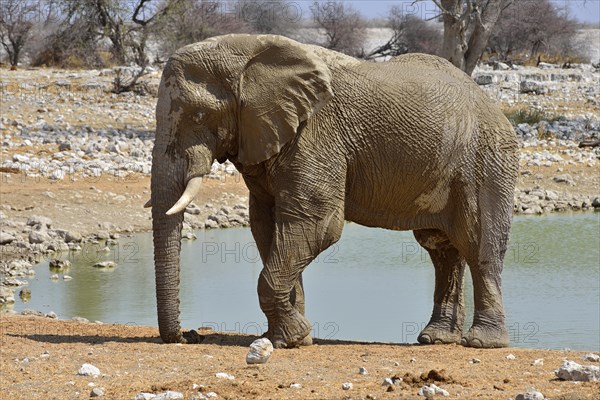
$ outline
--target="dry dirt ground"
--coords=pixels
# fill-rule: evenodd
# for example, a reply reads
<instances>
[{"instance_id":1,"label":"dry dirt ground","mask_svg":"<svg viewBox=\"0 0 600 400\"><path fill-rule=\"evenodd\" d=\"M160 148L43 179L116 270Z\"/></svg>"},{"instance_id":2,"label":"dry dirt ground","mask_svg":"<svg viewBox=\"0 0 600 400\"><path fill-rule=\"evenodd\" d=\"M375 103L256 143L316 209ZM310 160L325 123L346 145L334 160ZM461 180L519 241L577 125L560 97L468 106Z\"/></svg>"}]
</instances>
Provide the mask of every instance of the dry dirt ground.
<instances>
[{"instance_id":1,"label":"dry dirt ground","mask_svg":"<svg viewBox=\"0 0 600 400\"><path fill-rule=\"evenodd\" d=\"M204 343L193 345L166 345L159 341L157 328L87 324L71 321L58 321L40 317L2 316L0 320L0 391L3 399L79 399L88 397L94 385L104 390L104 399L132 399L140 392L160 393L169 390L182 392L187 400L202 393L214 392L223 399L418 399L418 388L432 381L449 392L451 398L476 399L509 399L533 387L550 399L599 399L600 382L585 382L577 383L557 380L554 371L565 358L581 362L582 352L531 350L518 348L482 350L450 345L429 346L320 341L310 347L276 350L266 364L258 366L246 366L245 357L249 345L256 337L201 331L205 338ZM78 376L77 372L84 362L100 368L101 375L97 377ZM404 379L390 391L382 385L383 379L396 376ZM235 376L233 380L216 378L219 371ZM342 383L353 383L352 390L342 390ZM543 365L530 365L536 359L543 359ZM359 366L367 369L367 375L359 375ZM302 385L299 389L289 388L294 382ZM516 358L512 361L505 357L512 353ZM194 383L202 387L193 390ZM481 362L472 363L474 357Z\"/></svg>"}]
</instances>

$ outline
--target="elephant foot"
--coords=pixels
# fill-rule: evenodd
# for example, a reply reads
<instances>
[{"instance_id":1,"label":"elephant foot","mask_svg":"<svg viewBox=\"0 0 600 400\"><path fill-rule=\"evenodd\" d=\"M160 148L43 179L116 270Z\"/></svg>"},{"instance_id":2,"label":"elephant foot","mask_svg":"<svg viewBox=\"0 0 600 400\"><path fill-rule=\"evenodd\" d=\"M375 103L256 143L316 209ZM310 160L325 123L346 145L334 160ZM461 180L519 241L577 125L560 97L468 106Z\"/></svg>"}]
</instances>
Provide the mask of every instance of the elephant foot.
<instances>
[{"instance_id":1,"label":"elephant foot","mask_svg":"<svg viewBox=\"0 0 600 400\"><path fill-rule=\"evenodd\" d=\"M268 335L273 344L274 348L291 348L303 346L307 346L312 344L312 337L310 336L311 326L308 320L295 310L292 310L290 314L279 319L273 329L269 328Z\"/></svg>"},{"instance_id":2,"label":"elephant foot","mask_svg":"<svg viewBox=\"0 0 600 400\"><path fill-rule=\"evenodd\" d=\"M485 348L494 348L509 347L509 335L504 323L504 318L502 318L496 323L491 322L491 318L475 318L473 325L467 333L461 340L461 345L468 347Z\"/></svg>"},{"instance_id":3,"label":"elephant foot","mask_svg":"<svg viewBox=\"0 0 600 400\"><path fill-rule=\"evenodd\" d=\"M428 325L422 330L417 339L419 343L428 345L435 344L445 344L460 343L463 330L454 323L445 323L441 321L430 321Z\"/></svg>"}]
</instances>

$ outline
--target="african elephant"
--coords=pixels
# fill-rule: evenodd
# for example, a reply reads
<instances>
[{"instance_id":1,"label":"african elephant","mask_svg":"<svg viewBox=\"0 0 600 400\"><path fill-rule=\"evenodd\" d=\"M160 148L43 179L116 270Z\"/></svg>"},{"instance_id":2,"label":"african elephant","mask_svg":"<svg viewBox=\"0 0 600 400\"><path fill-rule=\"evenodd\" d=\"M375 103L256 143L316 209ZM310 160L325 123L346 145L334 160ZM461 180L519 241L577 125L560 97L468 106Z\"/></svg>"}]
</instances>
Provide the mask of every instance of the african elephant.
<instances>
[{"instance_id":1,"label":"african elephant","mask_svg":"<svg viewBox=\"0 0 600 400\"><path fill-rule=\"evenodd\" d=\"M304 297L301 274L309 262L339 239L345 221L395 230L413 230L417 241L430 253L435 269L434 307L430 321L417 338L420 343L457 343L477 347L500 347L509 345L501 293L501 274L511 223L518 161L516 135L505 116L468 76L438 56L407 54L382 63L363 62L336 52L271 35L226 35L181 48L167 62L161 80L156 111L157 126L152 167L151 194L158 317L160 335L165 342L187 342L179 323L179 273L180 239L184 210L198 192L203 175L209 173L213 160L234 162L249 190L251 230L264 265L258 284L259 303L268 321L267 335L278 348L310 343L310 324L304 315ZM469 265L474 285L474 315L471 329L464 334L463 277L465 265Z\"/></svg>"}]
</instances>

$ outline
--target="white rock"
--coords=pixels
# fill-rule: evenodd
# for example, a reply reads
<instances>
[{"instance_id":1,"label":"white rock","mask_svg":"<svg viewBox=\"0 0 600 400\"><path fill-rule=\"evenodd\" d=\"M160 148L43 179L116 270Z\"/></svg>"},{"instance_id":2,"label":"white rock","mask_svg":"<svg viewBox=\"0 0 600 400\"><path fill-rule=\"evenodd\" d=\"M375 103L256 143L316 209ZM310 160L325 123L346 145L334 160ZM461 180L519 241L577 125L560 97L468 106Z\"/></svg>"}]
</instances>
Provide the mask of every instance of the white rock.
<instances>
[{"instance_id":1,"label":"white rock","mask_svg":"<svg viewBox=\"0 0 600 400\"><path fill-rule=\"evenodd\" d=\"M246 362L249 364L263 364L267 362L271 355L274 349L272 344L270 340L266 338L261 338L256 340L250 345L250 349L246 357Z\"/></svg>"},{"instance_id":2,"label":"white rock","mask_svg":"<svg viewBox=\"0 0 600 400\"><path fill-rule=\"evenodd\" d=\"M530 390L525 393L517 395L515 400L544 400L544 395L540 392L534 390Z\"/></svg>"},{"instance_id":3,"label":"white rock","mask_svg":"<svg viewBox=\"0 0 600 400\"><path fill-rule=\"evenodd\" d=\"M544 359L538 359L534 360L531 364L533 366L543 366L544 364Z\"/></svg>"},{"instance_id":4,"label":"white rock","mask_svg":"<svg viewBox=\"0 0 600 400\"><path fill-rule=\"evenodd\" d=\"M353 388L353 384L349 382L346 382L342 384L342 389L345 390L351 390Z\"/></svg>"},{"instance_id":5,"label":"white rock","mask_svg":"<svg viewBox=\"0 0 600 400\"><path fill-rule=\"evenodd\" d=\"M183 393L174 391L166 391L168 392L158 394L157 396L152 399L156 400L169 400L184 399L184 397Z\"/></svg>"},{"instance_id":6,"label":"white rock","mask_svg":"<svg viewBox=\"0 0 600 400\"><path fill-rule=\"evenodd\" d=\"M581 357L585 361L596 362L600 362L600 355L599 355L592 353L588 353Z\"/></svg>"},{"instance_id":7,"label":"white rock","mask_svg":"<svg viewBox=\"0 0 600 400\"><path fill-rule=\"evenodd\" d=\"M208 393L201 395L200 399L205 399L216 398L218 397L217 393L213 392L208 392Z\"/></svg>"},{"instance_id":8,"label":"white rock","mask_svg":"<svg viewBox=\"0 0 600 400\"><path fill-rule=\"evenodd\" d=\"M116 263L112 261L101 261L103 262L99 262L93 265L96 268L114 268L116 265Z\"/></svg>"},{"instance_id":9,"label":"white rock","mask_svg":"<svg viewBox=\"0 0 600 400\"><path fill-rule=\"evenodd\" d=\"M565 360L559 369L555 371L556 376L561 380L578 381L596 381L600 380L600 367L596 366L584 366L577 363L573 361Z\"/></svg>"},{"instance_id":10,"label":"white rock","mask_svg":"<svg viewBox=\"0 0 600 400\"><path fill-rule=\"evenodd\" d=\"M235 376L222 372L218 372L220 373L216 373L215 376L220 379L224 379L233 380L235 379Z\"/></svg>"},{"instance_id":11,"label":"white rock","mask_svg":"<svg viewBox=\"0 0 600 400\"><path fill-rule=\"evenodd\" d=\"M481 363L481 360L476 358L474 358L468 361L470 362L468 363L473 364L477 364Z\"/></svg>"},{"instance_id":12,"label":"white rock","mask_svg":"<svg viewBox=\"0 0 600 400\"><path fill-rule=\"evenodd\" d=\"M157 396L155 394L151 393L140 393L136 395L134 399L137 400L151 400L156 399Z\"/></svg>"},{"instance_id":13,"label":"white rock","mask_svg":"<svg viewBox=\"0 0 600 400\"><path fill-rule=\"evenodd\" d=\"M90 396L91 398L96 397L100 397L104 396L104 390L101 388L97 388L97 387L91 390Z\"/></svg>"},{"instance_id":14,"label":"white rock","mask_svg":"<svg viewBox=\"0 0 600 400\"><path fill-rule=\"evenodd\" d=\"M359 374L362 375L367 375L368 373L367 369L364 367L359 367Z\"/></svg>"},{"instance_id":15,"label":"white rock","mask_svg":"<svg viewBox=\"0 0 600 400\"><path fill-rule=\"evenodd\" d=\"M94 365L85 363L81 367L78 371L77 374L79 375L86 376L90 376L97 377L101 375L100 370L96 367Z\"/></svg>"},{"instance_id":16,"label":"white rock","mask_svg":"<svg viewBox=\"0 0 600 400\"><path fill-rule=\"evenodd\" d=\"M419 389L418 394L419 396L423 396L427 398L433 398L436 394L435 389L428 387L430 386L425 385Z\"/></svg>"},{"instance_id":17,"label":"white rock","mask_svg":"<svg viewBox=\"0 0 600 400\"><path fill-rule=\"evenodd\" d=\"M442 395L440 396L448 397L449 396L449 392L439 387L434 384L430 384L429 386L426 385L420 388L418 392L418 395L423 396L427 398L432 398L437 395Z\"/></svg>"},{"instance_id":18,"label":"white rock","mask_svg":"<svg viewBox=\"0 0 600 400\"><path fill-rule=\"evenodd\" d=\"M508 354L506 357L506 359L511 360L515 360L516 358L517 357L512 354Z\"/></svg>"},{"instance_id":19,"label":"white rock","mask_svg":"<svg viewBox=\"0 0 600 400\"><path fill-rule=\"evenodd\" d=\"M298 383L291 383L289 387L293 389L301 389L302 387L302 385Z\"/></svg>"}]
</instances>

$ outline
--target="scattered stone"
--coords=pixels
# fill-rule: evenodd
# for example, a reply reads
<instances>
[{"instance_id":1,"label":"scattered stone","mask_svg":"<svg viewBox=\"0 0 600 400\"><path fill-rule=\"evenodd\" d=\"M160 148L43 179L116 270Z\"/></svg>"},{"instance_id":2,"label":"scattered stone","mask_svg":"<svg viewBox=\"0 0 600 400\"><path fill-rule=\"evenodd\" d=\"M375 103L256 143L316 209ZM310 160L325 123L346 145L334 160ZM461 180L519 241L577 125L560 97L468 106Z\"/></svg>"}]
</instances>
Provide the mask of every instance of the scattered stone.
<instances>
[{"instance_id":1,"label":"scattered stone","mask_svg":"<svg viewBox=\"0 0 600 400\"><path fill-rule=\"evenodd\" d=\"M4 286L0 286L0 304L10 304L15 302L15 299L13 290L9 288Z\"/></svg>"},{"instance_id":2,"label":"scattered stone","mask_svg":"<svg viewBox=\"0 0 600 400\"><path fill-rule=\"evenodd\" d=\"M99 369L93 365L91 364L86 363L81 366L77 373L78 375L87 376L97 377L101 374Z\"/></svg>"},{"instance_id":3,"label":"scattered stone","mask_svg":"<svg viewBox=\"0 0 600 400\"><path fill-rule=\"evenodd\" d=\"M57 319L57 314L55 312L51 311L44 316L48 317L46 318Z\"/></svg>"},{"instance_id":4,"label":"scattered stone","mask_svg":"<svg viewBox=\"0 0 600 400\"><path fill-rule=\"evenodd\" d=\"M477 359L478 358L474 358L468 361L470 362L468 363L473 364L477 364L481 363L481 360Z\"/></svg>"},{"instance_id":5,"label":"scattered stone","mask_svg":"<svg viewBox=\"0 0 600 400\"><path fill-rule=\"evenodd\" d=\"M15 237L15 236L7 232L1 231L0 232L0 245L4 245L12 243L16 238Z\"/></svg>"},{"instance_id":6,"label":"scattered stone","mask_svg":"<svg viewBox=\"0 0 600 400\"><path fill-rule=\"evenodd\" d=\"M573 361L565 360L559 369L556 370L555 373L558 378L562 380L575 381L596 381L600 380L600 366L587 366L581 365Z\"/></svg>"},{"instance_id":7,"label":"scattered stone","mask_svg":"<svg viewBox=\"0 0 600 400\"><path fill-rule=\"evenodd\" d=\"M596 362L600 362L600 355L599 355L592 353L588 353L581 357L585 361Z\"/></svg>"},{"instance_id":8,"label":"scattered stone","mask_svg":"<svg viewBox=\"0 0 600 400\"><path fill-rule=\"evenodd\" d=\"M301 389L302 387L302 385L298 383L291 383L289 387L293 389Z\"/></svg>"},{"instance_id":9,"label":"scattered stone","mask_svg":"<svg viewBox=\"0 0 600 400\"><path fill-rule=\"evenodd\" d=\"M250 349L246 356L246 360L247 364L263 364L267 362L271 355L274 349L272 344L270 340L266 338L261 338L256 340L250 345Z\"/></svg>"},{"instance_id":10,"label":"scattered stone","mask_svg":"<svg viewBox=\"0 0 600 400\"><path fill-rule=\"evenodd\" d=\"M592 204L591 204L593 208L600 208L600 197L595 197L592 202Z\"/></svg>"},{"instance_id":11,"label":"scattered stone","mask_svg":"<svg viewBox=\"0 0 600 400\"><path fill-rule=\"evenodd\" d=\"M220 372L215 374L216 378L221 379L234 380L235 378L235 376L222 372Z\"/></svg>"},{"instance_id":12,"label":"scattered stone","mask_svg":"<svg viewBox=\"0 0 600 400\"><path fill-rule=\"evenodd\" d=\"M416 363L417 359L416 361L416 358L412 358L408 361L411 363Z\"/></svg>"},{"instance_id":13,"label":"scattered stone","mask_svg":"<svg viewBox=\"0 0 600 400\"><path fill-rule=\"evenodd\" d=\"M518 394L515 399L516 400L544 400L544 396L541 392L531 389L526 392L527 393Z\"/></svg>"},{"instance_id":14,"label":"scattered stone","mask_svg":"<svg viewBox=\"0 0 600 400\"><path fill-rule=\"evenodd\" d=\"M41 228L41 225L37 225L37 229L32 229L29 233L29 243L34 244L39 244L47 242L51 240L52 239L48 232L45 228Z\"/></svg>"},{"instance_id":15,"label":"scattered stone","mask_svg":"<svg viewBox=\"0 0 600 400\"><path fill-rule=\"evenodd\" d=\"M368 373L367 369L364 367L359 367L359 374L362 375L367 375Z\"/></svg>"},{"instance_id":16,"label":"scattered stone","mask_svg":"<svg viewBox=\"0 0 600 400\"><path fill-rule=\"evenodd\" d=\"M68 281L74 279L69 275L64 275L63 278L63 280Z\"/></svg>"},{"instance_id":17,"label":"scattered stone","mask_svg":"<svg viewBox=\"0 0 600 400\"><path fill-rule=\"evenodd\" d=\"M216 398L218 397L217 393L213 392L208 392L205 394L200 394L199 400L200 399L207 399Z\"/></svg>"},{"instance_id":18,"label":"scattered stone","mask_svg":"<svg viewBox=\"0 0 600 400\"><path fill-rule=\"evenodd\" d=\"M46 217L34 215L34 216L29 217L29 218L26 223L27 226L37 226L37 225L41 226L45 228L51 228L52 223L51 219Z\"/></svg>"},{"instance_id":19,"label":"scattered stone","mask_svg":"<svg viewBox=\"0 0 600 400\"><path fill-rule=\"evenodd\" d=\"M140 393L136 395L134 399L137 400L153 400L158 396L152 393Z\"/></svg>"},{"instance_id":20,"label":"scattered stone","mask_svg":"<svg viewBox=\"0 0 600 400\"><path fill-rule=\"evenodd\" d=\"M83 323L89 323L89 320L86 318L81 317L77 316L76 316L71 319L71 320L76 322Z\"/></svg>"},{"instance_id":21,"label":"scattered stone","mask_svg":"<svg viewBox=\"0 0 600 400\"><path fill-rule=\"evenodd\" d=\"M345 390L351 390L353 388L353 384L349 382L346 382L342 384L342 389Z\"/></svg>"},{"instance_id":22,"label":"scattered stone","mask_svg":"<svg viewBox=\"0 0 600 400\"><path fill-rule=\"evenodd\" d=\"M104 261L93 264L93 267L98 268L112 268L116 267L117 264L115 262L111 261Z\"/></svg>"},{"instance_id":23,"label":"scattered stone","mask_svg":"<svg viewBox=\"0 0 600 400\"><path fill-rule=\"evenodd\" d=\"M90 397L102 397L104 394L104 390L101 388L99 388L95 387L97 388L93 388L90 394Z\"/></svg>"},{"instance_id":24,"label":"scattered stone","mask_svg":"<svg viewBox=\"0 0 600 400\"><path fill-rule=\"evenodd\" d=\"M553 180L558 183L565 183L569 185L571 185L575 182L570 174L562 174L564 175L559 175L554 177Z\"/></svg>"},{"instance_id":25,"label":"scattered stone","mask_svg":"<svg viewBox=\"0 0 600 400\"><path fill-rule=\"evenodd\" d=\"M151 399L158 400L171 400L184 399L184 397L183 393L175 391L166 391L166 392L158 394L158 395Z\"/></svg>"},{"instance_id":26,"label":"scattered stone","mask_svg":"<svg viewBox=\"0 0 600 400\"><path fill-rule=\"evenodd\" d=\"M59 275L58 274L54 274L50 276L50 280L57 280L59 279Z\"/></svg>"},{"instance_id":27,"label":"scattered stone","mask_svg":"<svg viewBox=\"0 0 600 400\"><path fill-rule=\"evenodd\" d=\"M436 395L442 395L443 397L447 397L449 396L449 392L439 387L434 384L429 384L431 385L426 385L420 388L418 392L418 395L423 396L427 398L431 398L435 396Z\"/></svg>"},{"instance_id":28,"label":"scattered stone","mask_svg":"<svg viewBox=\"0 0 600 400\"><path fill-rule=\"evenodd\" d=\"M69 260L53 259L49 261L49 268L52 270L57 270L68 269L71 267L71 263Z\"/></svg>"},{"instance_id":29,"label":"scattered stone","mask_svg":"<svg viewBox=\"0 0 600 400\"><path fill-rule=\"evenodd\" d=\"M19 292L19 296L23 303L27 303L31 298L31 290L28 288L24 288Z\"/></svg>"},{"instance_id":30,"label":"scattered stone","mask_svg":"<svg viewBox=\"0 0 600 400\"><path fill-rule=\"evenodd\" d=\"M538 359L534 360L531 364L531 366L543 366L544 364L544 359Z\"/></svg>"},{"instance_id":31,"label":"scattered stone","mask_svg":"<svg viewBox=\"0 0 600 400\"><path fill-rule=\"evenodd\" d=\"M506 357L506 359L511 360L515 360L516 358L517 357L512 354L508 354Z\"/></svg>"}]
</instances>

